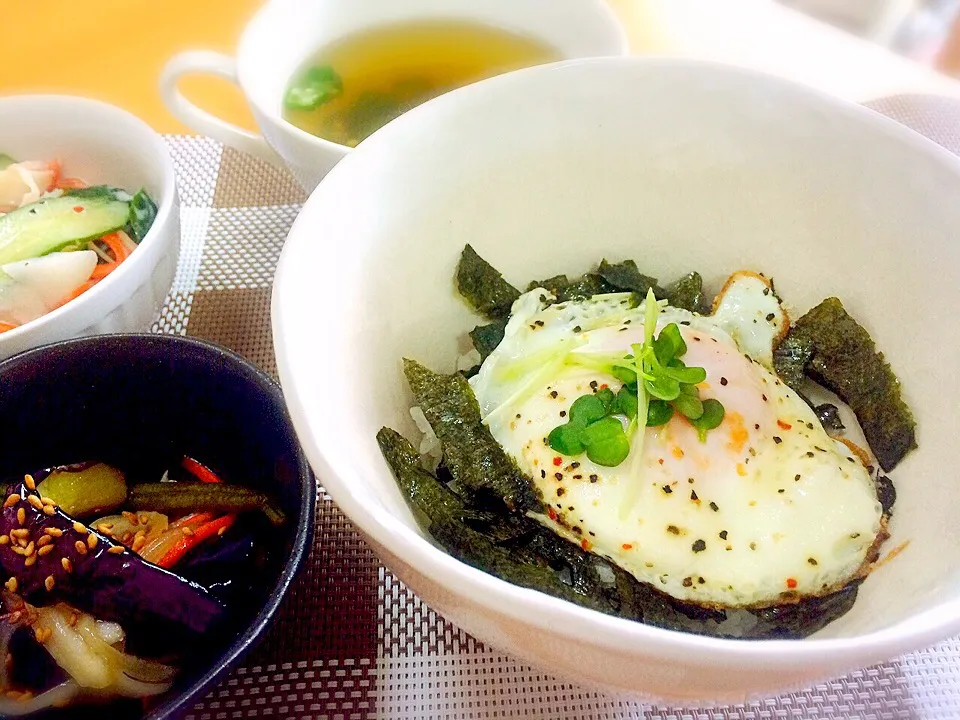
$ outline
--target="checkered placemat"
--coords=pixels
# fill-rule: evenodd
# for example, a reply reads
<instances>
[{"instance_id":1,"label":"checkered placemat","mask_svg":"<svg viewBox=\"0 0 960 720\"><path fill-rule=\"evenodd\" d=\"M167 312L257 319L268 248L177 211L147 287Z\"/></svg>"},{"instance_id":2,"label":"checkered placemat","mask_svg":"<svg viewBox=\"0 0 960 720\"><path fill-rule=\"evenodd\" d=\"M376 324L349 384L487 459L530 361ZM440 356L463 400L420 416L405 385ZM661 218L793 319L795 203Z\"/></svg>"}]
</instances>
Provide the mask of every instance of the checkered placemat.
<instances>
[{"instance_id":1,"label":"checkered placemat","mask_svg":"<svg viewBox=\"0 0 960 720\"><path fill-rule=\"evenodd\" d=\"M960 638L807 690L752 704L707 710L655 707L571 685L483 645L432 611L387 570L320 486L315 543L301 575L262 642L228 678L186 716L192 720L245 718L458 720L496 718L714 720L960 718ZM201 337L233 349L276 375L269 314L272 277L284 239L305 197L291 176L207 139L177 136L167 138L176 163L182 203L182 250L176 281L154 331ZM918 96L885 99L872 106L960 154L960 101Z\"/></svg>"}]
</instances>

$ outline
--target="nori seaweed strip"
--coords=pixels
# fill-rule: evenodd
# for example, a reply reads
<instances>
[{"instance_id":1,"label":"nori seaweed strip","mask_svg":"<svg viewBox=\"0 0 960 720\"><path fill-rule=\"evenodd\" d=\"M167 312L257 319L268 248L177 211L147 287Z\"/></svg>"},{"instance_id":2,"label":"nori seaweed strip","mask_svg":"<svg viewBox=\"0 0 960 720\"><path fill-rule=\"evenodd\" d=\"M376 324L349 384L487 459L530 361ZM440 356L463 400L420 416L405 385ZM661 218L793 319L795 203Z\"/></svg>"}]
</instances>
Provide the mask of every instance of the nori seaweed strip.
<instances>
[{"instance_id":1,"label":"nori seaweed strip","mask_svg":"<svg viewBox=\"0 0 960 720\"><path fill-rule=\"evenodd\" d=\"M485 325L481 325L474 328L469 334L474 346L481 356L481 363L491 354L502 341L504 337L507 320L504 318Z\"/></svg>"},{"instance_id":2,"label":"nori seaweed strip","mask_svg":"<svg viewBox=\"0 0 960 720\"><path fill-rule=\"evenodd\" d=\"M861 580L855 580L837 592L821 597L806 598L794 604L787 604L751 612L768 627L761 629L761 637L769 639L801 639L814 633L845 614L851 609L856 599Z\"/></svg>"},{"instance_id":3,"label":"nori seaweed strip","mask_svg":"<svg viewBox=\"0 0 960 720\"><path fill-rule=\"evenodd\" d=\"M419 455L411 444L396 432L388 428L381 428L376 437L388 463L392 467L401 488L418 517L433 536L451 555L464 562L514 584L546 593L593 609L602 609L601 602L583 594L561 581L558 574L549 567L518 562L513 553L497 545L487 537L467 526L462 519L470 512L458 497L422 468Z\"/></svg>"},{"instance_id":4,"label":"nori seaweed strip","mask_svg":"<svg viewBox=\"0 0 960 720\"><path fill-rule=\"evenodd\" d=\"M574 281L570 282L565 275L559 275L540 281L533 281L527 286L526 291L541 287L549 291L555 296L558 303L574 300L584 300L599 294L605 294L617 292L618 288L612 285L599 275L595 273L587 273Z\"/></svg>"},{"instance_id":5,"label":"nori seaweed strip","mask_svg":"<svg viewBox=\"0 0 960 720\"><path fill-rule=\"evenodd\" d=\"M789 330L786 336L774 350L774 369L779 378L805 399L802 390L806 367L812 357L814 351L813 340L805 334L797 331L795 326Z\"/></svg>"},{"instance_id":6,"label":"nori seaweed strip","mask_svg":"<svg viewBox=\"0 0 960 720\"><path fill-rule=\"evenodd\" d=\"M840 417L838 407L829 403L823 403L813 408L823 428L832 434L842 434L845 428Z\"/></svg>"},{"instance_id":7,"label":"nori seaweed strip","mask_svg":"<svg viewBox=\"0 0 960 720\"><path fill-rule=\"evenodd\" d=\"M703 313L705 309L703 299L703 281L699 273L691 272L677 280L665 289L665 296L671 306L697 313Z\"/></svg>"},{"instance_id":8,"label":"nori seaweed strip","mask_svg":"<svg viewBox=\"0 0 960 720\"><path fill-rule=\"evenodd\" d=\"M500 319L508 316L513 303L520 295L519 291L507 282L495 268L477 254L471 245L467 244L462 252L457 268L456 280L459 292L476 310L492 319Z\"/></svg>"},{"instance_id":9,"label":"nori seaweed strip","mask_svg":"<svg viewBox=\"0 0 960 720\"><path fill-rule=\"evenodd\" d=\"M892 509L897 497L894 483L890 478L879 473L877 473L875 480L877 491L878 499L881 504L883 514L888 517L892 516Z\"/></svg>"},{"instance_id":10,"label":"nori seaweed strip","mask_svg":"<svg viewBox=\"0 0 960 720\"><path fill-rule=\"evenodd\" d=\"M653 288L659 298L666 293L658 287L656 278L642 274L633 260L627 260L614 264L608 263L607 259L602 259L596 273L614 288L621 291L631 291L642 297L646 295L649 289Z\"/></svg>"},{"instance_id":11,"label":"nori seaweed strip","mask_svg":"<svg viewBox=\"0 0 960 720\"><path fill-rule=\"evenodd\" d=\"M539 494L531 480L524 475L482 423L480 409L473 391L468 382L461 374L443 375L435 373L415 361L404 359L404 372L416 400L442 445L445 465L449 468L459 492L463 493L468 501L476 495L500 498L510 510L522 512L543 510Z\"/></svg>"},{"instance_id":12,"label":"nori seaweed strip","mask_svg":"<svg viewBox=\"0 0 960 720\"><path fill-rule=\"evenodd\" d=\"M805 353L810 353L803 365L806 375L838 395L856 414L868 443L885 471L891 471L908 452L916 447L914 417L901 396L899 381L865 329L847 313L838 298L828 298L798 320L775 353L775 367L783 380L796 389L794 384L799 363Z\"/></svg>"}]
</instances>

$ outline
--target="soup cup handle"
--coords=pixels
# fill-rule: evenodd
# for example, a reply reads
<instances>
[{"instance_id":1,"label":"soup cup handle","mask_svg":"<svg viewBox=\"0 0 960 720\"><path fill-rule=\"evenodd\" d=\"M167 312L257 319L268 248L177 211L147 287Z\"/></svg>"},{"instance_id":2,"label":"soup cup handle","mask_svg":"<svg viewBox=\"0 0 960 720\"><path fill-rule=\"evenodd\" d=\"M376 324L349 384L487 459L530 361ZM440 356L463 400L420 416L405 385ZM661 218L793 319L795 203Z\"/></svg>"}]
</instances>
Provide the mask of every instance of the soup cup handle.
<instances>
[{"instance_id":1,"label":"soup cup handle","mask_svg":"<svg viewBox=\"0 0 960 720\"><path fill-rule=\"evenodd\" d=\"M160 78L160 92L165 105L178 120L199 133L213 138L226 145L259 158L281 168L285 167L282 160L259 134L251 132L224 120L199 107L186 98L178 88L178 81L182 76L195 73L210 74L238 84L235 59L217 52L200 50L180 53L171 58L164 68Z\"/></svg>"}]
</instances>

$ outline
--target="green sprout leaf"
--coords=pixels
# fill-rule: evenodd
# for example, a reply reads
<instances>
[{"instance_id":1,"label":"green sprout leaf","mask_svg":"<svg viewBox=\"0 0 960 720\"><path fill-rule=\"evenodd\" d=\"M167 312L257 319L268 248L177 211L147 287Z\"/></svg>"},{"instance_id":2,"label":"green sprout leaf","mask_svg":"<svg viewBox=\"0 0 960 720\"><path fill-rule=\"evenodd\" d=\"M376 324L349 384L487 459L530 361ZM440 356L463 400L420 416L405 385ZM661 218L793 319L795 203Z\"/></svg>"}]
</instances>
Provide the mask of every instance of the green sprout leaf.
<instances>
[{"instance_id":1,"label":"green sprout leaf","mask_svg":"<svg viewBox=\"0 0 960 720\"><path fill-rule=\"evenodd\" d=\"M699 418L690 421L697 430L700 441L705 442L708 431L718 427L722 422L724 418L725 412L723 405L715 399L711 398L703 401L703 411Z\"/></svg>"},{"instance_id":2,"label":"green sprout leaf","mask_svg":"<svg viewBox=\"0 0 960 720\"><path fill-rule=\"evenodd\" d=\"M648 404L646 427L658 427L666 424L672 417L674 413L674 407L669 403L661 400L653 399Z\"/></svg>"}]
</instances>

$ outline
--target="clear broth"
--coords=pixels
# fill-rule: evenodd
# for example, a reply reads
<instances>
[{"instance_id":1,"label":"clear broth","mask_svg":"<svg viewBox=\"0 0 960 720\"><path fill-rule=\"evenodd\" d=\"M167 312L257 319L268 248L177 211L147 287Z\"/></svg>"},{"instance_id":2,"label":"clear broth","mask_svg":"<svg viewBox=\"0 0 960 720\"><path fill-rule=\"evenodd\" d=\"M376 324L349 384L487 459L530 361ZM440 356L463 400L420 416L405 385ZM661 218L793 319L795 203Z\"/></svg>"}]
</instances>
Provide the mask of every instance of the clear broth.
<instances>
[{"instance_id":1,"label":"clear broth","mask_svg":"<svg viewBox=\"0 0 960 720\"><path fill-rule=\"evenodd\" d=\"M375 131L404 112L432 98L459 87L509 71L562 59L555 49L537 40L501 29L464 21L413 21L377 27L349 36L320 50L298 69L288 85L288 95L311 69L331 68L343 85L339 94L314 109L295 109L285 99L282 117L306 132L343 145L354 146Z\"/></svg>"}]
</instances>

